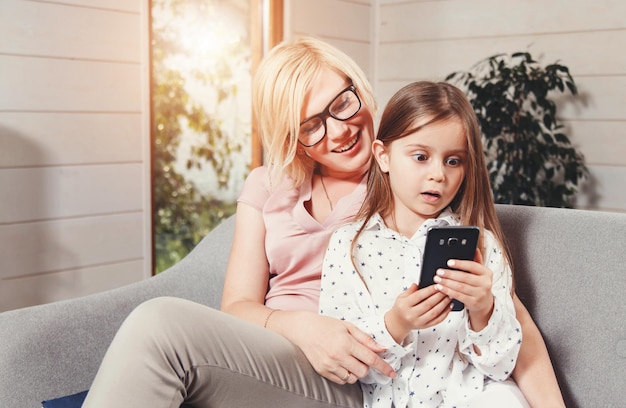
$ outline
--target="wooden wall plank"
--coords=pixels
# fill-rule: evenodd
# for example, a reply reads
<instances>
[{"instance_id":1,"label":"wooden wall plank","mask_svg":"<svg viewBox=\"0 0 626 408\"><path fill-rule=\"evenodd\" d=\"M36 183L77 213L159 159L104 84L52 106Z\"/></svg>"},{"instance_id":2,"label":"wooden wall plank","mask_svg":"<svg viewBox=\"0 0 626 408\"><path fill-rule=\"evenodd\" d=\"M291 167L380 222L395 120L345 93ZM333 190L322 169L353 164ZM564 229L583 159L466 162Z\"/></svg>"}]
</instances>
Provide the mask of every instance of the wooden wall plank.
<instances>
[{"instance_id":1,"label":"wooden wall plank","mask_svg":"<svg viewBox=\"0 0 626 408\"><path fill-rule=\"evenodd\" d=\"M291 2L290 24L293 30L292 34L299 35L305 34L323 37L369 43L370 23L370 14L372 10L370 5L362 2L350 2L335 0L319 0L315 1L303 1Z\"/></svg>"},{"instance_id":2,"label":"wooden wall plank","mask_svg":"<svg viewBox=\"0 0 626 408\"><path fill-rule=\"evenodd\" d=\"M626 211L624 204L626 201L626 166L589 165L592 186L589 190L580 194L577 206L584 209L588 209L623 212Z\"/></svg>"},{"instance_id":3,"label":"wooden wall plank","mask_svg":"<svg viewBox=\"0 0 626 408\"><path fill-rule=\"evenodd\" d=\"M142 235L143 215L139 212L133 213L103 216L16 224L0 225L0 257L3 261L0 271L0 279L13 279L46 273L114 263L118 262L144 259L142 245L143 239Z\"/></svg>"},{"instance_id":4,"label":"wooden wall plank","mask_svg":"<svg viewBox=\"0 0 626 408\"><path fill-rule=\"evenodd\" d=\"M366 74L371 81L373 80L371 72L371 60L370 56L371 50L371 45L367 43L348 41L350 40L336 39L324 39L329 43L337 47L352 58Z\"/></svg>"},{"instance_id":5,"label":"wooden wall plank","mask_svg":"<svg viewBox=\"0 0 626 408\"><path fill-rule=\"evenodd\" d=\"M140 281L144 277L142 272L143 266L143 260L134 260L92 267L87 267L20 278L0 280L0 312L8 310L69 299L92 294Z\"/></svg>"},{"instance_id":6,"label":"wooden wall plank","mask_svg":"<svg viewBox=\"0 0 626 408\"><path fill-rule=\"evenodd\" d=\"M379 105L380 113L382 113L382 111L393 94L399 90L402 87L415 80L422 80L427 78L417 78L413 79L387 80L380 80L377 82L376 91L375 91Z\"/></svg>"},{"instance_id":7,"label":"wooden wall plank","mask_svg":"<svg viewBox=\"0 0 626 408\"><path fill-rule=\"evenodd\" d=\"M140 112L142 94L141 85L141 66L136 64L84 61L60 60L0 55L0 66L4 69L0 79L0 87L3 91L3 95L0 99L0 111L30 111L127 112Z\"/></svg>"},{"instance_id":8,"label":"wooden wall plank","mask_svg":"<svg viewBox=\"0 0 626 408\"><path fill-rule=\"evenodd\" d=\"M626 60L621 51L626 43L626 30L610 30L606 31L543 35L537 36L527 35L516 37L498 37L404 42L381 44L378 50L380 61L392 61L402 55L404 63L378 64L378 75L380 80L420 78L425 79L440 79L455 71L466 71L481 60L495 54L528 51L543 65L558 62L568 66L575 80L580 76L599 75L614 75L626 72Z\"/></svg>"},{"instance_id":9,"label":"wooden wall plank","mask_svg":"<svg viewBox=\"0 0 626 408\"><path fill-rule=\"evenodd\" d=\"M516 35L531 33L537 34L614 29L626 28L626 2L616 0L576 1L574 6L571 0L553 0L549 2L541 0L513 1L487 0L475 0L471 1L408 1L381 5L380 10L381 19L380 36L381 43L434 39L459 39L471 37L492 37Z\"/></svg>"},{"instance_id":10,"label":"wooden wall plank","mask_svg":"<svg viewBox=\"0 0 626 408\"><path fill-rule=\"evenodd\" d=\"M51 113L29 112L0 112L0 168L35 166L67 165L107 163L138 162L143 160L143 152L141 114L137 113L121 114L111 113Z\"/></svg>"},{"instance_id":11,"label":"wooden wall plank","mask_svg":"<svg viewBox=\"0 0 626 408\"><path fill-rule=\"evenodd\" d=\"M626 167L626 137L624 134L626 126L626 121L603 121L597 120L591 121L576 120L572 121L564 121L568 135L573 144L583 152L585 157L586 163L591 164L615 166L622 166ZM626 185L622 184L622 188L626 191Z\"/></svg>"},{"instance_id":12,"label":"wooden wall plank","mask_svg":"<svg viewBox=\"0 0 626 408\"><path fill-rule=\"evenodd\" d=\"M285 2L285 11L287 15L285 19L285 38L290 39L310 35L321 39L337 47L354 59L363 70L373 84L374 83L376 62L374 58L373 32L376 9L371 0L350 0L292 1Z\"/></svg>"},{"instance_id":13,"label":"wooden wall plank","mask_svg":"<svg viewBox=\"0 0 626 408\"><path fill-rule=\"evenodd\" d=\"M32 220L45 220L70 217L81 217L90 215L137 211L143 210L143 165L139 163L125 164L76 166L42 167L7 169L0 169L0 185L3 189L3 198L0 202L0 223L14 223Z\"/></svg>"},{"instance_id":14,"label":"wooden wall plank","mask_svg":"<svg viewBox=\"0 0 626 408\"><path fill-rule=\"evenodd\" d=\"M93 8L103 10L112 10L124 12L137 13L141 12L142 0L31 0L31 1L43 3L51 3L71 6Z\"/></svg>"},{"instance_id":15,"label":"wooden wall plank","mask_svg":"<svg viewBox=\"0 0 626 408\"><path fill-rule=\"evenodd\" d=\"M621 120L626 121L626 75L621 76L601 76L579 77L576 81L580 96L576 98L576 102L570 103L562 103L559 109L559 116L565 119L592 120ZM564 99L568 100L572 98L554 98L558 101Z\"/></svg>"},{"instance_id":16,"label":"wooden wall plank","mask_svg":"<svg viewBox=\"0 0 626 408\"><path fill-rule=\"evenodd\" d=\"M0 24L3 28L4 35L0 36L0 54L9 54L102 60L131 62L140 63L140 35L129 36L128 33L139 32L140 14L123 13L82 7L61 7L57 4L12 0L3 0L0 4Z\"/></svg>"}]
</instances>

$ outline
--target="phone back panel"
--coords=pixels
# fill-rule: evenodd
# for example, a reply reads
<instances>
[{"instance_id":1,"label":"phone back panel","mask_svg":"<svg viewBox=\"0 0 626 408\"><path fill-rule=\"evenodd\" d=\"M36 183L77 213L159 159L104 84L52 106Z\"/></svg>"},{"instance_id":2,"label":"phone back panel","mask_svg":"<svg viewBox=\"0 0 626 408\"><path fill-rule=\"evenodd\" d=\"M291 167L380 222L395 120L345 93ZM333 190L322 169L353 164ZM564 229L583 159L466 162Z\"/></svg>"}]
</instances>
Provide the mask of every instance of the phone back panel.
<instances>
[{"instance_id":1,"label":"phone back panel","mask_svg":"<svg viewBox=\"0 0 626 408\"><path fill-rule=\"evenodd\" d=\"M474 226L446 226L444 227L433 227L428 230L420 279L419 287L422 288L434 284L433 279L438 268L451 269L446 265L449 259L474 260L479 234L479 228ZM457 311L462 310L464 306L462 302L453 299L454 306L452 310Z\"/></svg>"}]
</instances>

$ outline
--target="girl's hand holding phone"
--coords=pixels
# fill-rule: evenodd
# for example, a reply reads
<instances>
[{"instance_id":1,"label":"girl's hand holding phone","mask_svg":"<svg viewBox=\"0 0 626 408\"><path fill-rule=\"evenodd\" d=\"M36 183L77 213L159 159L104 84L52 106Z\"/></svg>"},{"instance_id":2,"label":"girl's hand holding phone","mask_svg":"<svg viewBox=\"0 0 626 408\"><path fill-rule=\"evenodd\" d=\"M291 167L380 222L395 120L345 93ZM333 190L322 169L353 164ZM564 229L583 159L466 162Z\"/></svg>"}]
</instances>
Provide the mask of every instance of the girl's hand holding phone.
<instances>
[{"instance_id":1,"label":"girl's hand holding phone","mask_svg":"<svg viewBox=\"0 0 626 408\"><path fill-rule=\"evenodd\" d=\"M448 296L463 302L469 313L470 324L473 331L479 331L486 327L493 310L494 300L492 292L492 281L493 275L492 271L483 265L483 258L481 253L477 249L474 261L460 260L449 260L448 265L451 269L439 269L434 280L436 284L435 289Z\"/></svg>"},{"instance_id":2,"label":"girl's hand holding phone","mask_svg":"<svg viewBox=\"0 0 626 408\"><path fill-rule=\"evenodd\" d=\"M445 319L451 310L451 299L433 286L430 286L419 290L417 284L413 283L409 288L397 297L392 308L386 313L384 318L387 329L397 343L400 345L411 330L422 329L437 325Z\"/></svg>"}]
</instances>

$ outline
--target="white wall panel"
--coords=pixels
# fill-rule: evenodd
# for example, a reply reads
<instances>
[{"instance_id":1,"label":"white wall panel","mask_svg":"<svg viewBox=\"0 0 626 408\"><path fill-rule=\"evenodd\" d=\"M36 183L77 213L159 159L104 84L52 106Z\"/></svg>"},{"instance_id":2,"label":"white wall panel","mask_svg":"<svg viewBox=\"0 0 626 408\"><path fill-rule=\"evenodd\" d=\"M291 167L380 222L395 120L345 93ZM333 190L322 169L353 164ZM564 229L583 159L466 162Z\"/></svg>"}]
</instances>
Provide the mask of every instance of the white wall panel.
<instances>
[{"instance_id":1,"label":"white wall panel","mask_svg":"<svg viewBox=\"0 0 626 408\"><path fill-rule=\"evenodd\" d=\"M609 211L614 211L625 212L626 194L626 166L588 165L591 176L591 180L592 185L589 191L585 191L580 194L577 206L581 208L596 209L600 208Z\"/></svg>"},{"instance_id":2,"label":"white wall panel","mask_svg":"<svg viewBox=\"0 0 626 408\"><path fill-rule=\"evenodd\" d=\"M17 308L63 300L70 298L89 295L120 286L140 281L143 277L142 271L143 260L137 260L92 267L86 267L19 278L2 280L0 287L0 312Z\"/></svg>"},{"instance_id":3,"label":"white wall panel","mask_svg":"<svg viewBox=\"0 0 626 408\"><path fill-rule=\"evenodd\" d=\"M372 80L370 62L371 45L367 43L346 41L344 40L326 39L324 40L337 47L352 58L363 70L370 80Z\"/></svg>"},{"instance_id":4,"label":"white wall panel","mask_svg":"<svg viewBox=\"0 0 626 408\"><path fill-rule=\"evenodd\" d=\"M600 76L578 77L576 81L580 96L573 103L563 103L558 115L565 119L594 120L626 120L626 75L622 76ZM563 98L556 98L557 101Z\"/></svg>"},{"instance_id":5,"label":"white wall panel","mask_svg":"<svg viewBox=\"0 0 626 408\"><path fill-rule=\"evenodd\" d=\"M376 91L377 99L378 100L381 113L391 96L396 92L402 87L413 81L413 79L405 79L403 80L397 80L379 81L377 85Z\"/></svg>"},{"instance_id":6,"label":"white wall panel","mask_svg":"<svg viewBox=\"0 0 626 408\"><path fill-rule=\"evenodd\" d=\"M138 162L142 160L142 139L136 136L142 134L141 113L58 113L36 112L0 112L0 169L13 167L63 165L106 163Z\"/></svg>"},{"instance_id":7,"label":"white wall panel","mask_svg":"<svg viewBox=\"0 0 626 408\"><path fill-rule=\"evenodd\" d=\"M4 190L3 198L0 202L0 224L7 223L22 222L30 220L45 220L58 218L77 217L96 214L107 214L132 211L139 211L143 210L142 175L142 163L135 164L45 167L6 169L0 170L0 185Z\"/></svg>"},{"instance_id":8,"label":"white wall panel","mask_svg":"<svg viewBox=\"0 0 626 408\"><path fill-rule=\"evenodd\" d=\"M140 62L140 35L127 35L133 32L139 33L140 25L140 15L82 7L61 7L57 4L18 0L1 0L0 5L0 25L4 34L0 38L0 52L11 54L44 56Z\"/></svg>"},{"instance_id":9,"label":"white wall panel","mask_svg":"<svg viewBox=\"0 0 626 408\"><path fill-rule=\"evenodd\" d=\"M0 268L0 288L4 280L22 277L29 277L39 274L51 272L59 272L65 270L132 260L139 260L143 258L142 237L142 225L143 221L141 212L118 215L24 223L4 225L0 225L0 242L4 242L0 248L0 252L3 262Z\"/></svg>"},{"instance_id":10,"label":"white wall panel","mask_svg":"<svg viewBox=\"0 0 626 408\"><path fill-rule=\"evenodd\" d=\"M105 10L110 10L139 13L142 9L143 0L32 0L34 3L50 3L74 6ZM30 2L31 0L25 0Z\"/></svg>"},{"instance_id":11,"label":"white wall panel","mask_svg":"<svg viewBox=\"0 0 626 408\"><path fill-rule=\"evenodd\" d=\"M577 121L563 121L572 144L584 152L585 159L588 164L602 164L612 166L626 166L626 141L625 128L626 124L622 121L608 121L604 120L592 121L575 120ZM626 185L622 185L622 189L626 190ZM626 176L624 179L626 184Z\"/></svg>"},{"instance_id":12,"label":"white wall panel","mask_svg":"<svg viewBox=\"0 0 626 408\"><path fill-rule=\"evenodd\" d=\"M295 34L304 34L334 38L345 39L365 43L369 42L371 7L364 2L352 2L337 0L300 0L292 3L290 21L291 26Z\"/></svg>"},{"instance_id":13,"label":"white wall panel","mask_svg":"<svg viewBox=\"0 0 626 408\"><path fill-rule=\"evenodd\" d=\"M4 73L0 76L0 87L3 91L3 96L0 100L0 111L67 111L90 112L105 111L112 112L139 112L141 107L141 70L139 64L117 63L93 61L76 61L61 59L49 59L44 62L40 58L0 55L0 65Z\"/></svg>"},{"instance_id":14,"label":"white wall panel","mask_svg":"<svg viewBox=\"0 0 626 408\"><path fill-rule=\"evenodd\" d=\"M626 41L626 30L612 30L608 31L542 35L537 36L527 35L511 37L468 38L432 41L416 41L380 44L378 48L379 61L390 61L378 66L379 80L398 79L440 79L455 71L466 71L483 59L496 54L528 51L537 60L543 65L557 62L567 66L575 80L581 76L596 75L613 75L626 72L626 59L621 51ZM400 55L403 61L397 61Z\"/></svg>"},{"instance_id":15,"label":"white wall panel","mask_svg":"<svg viewBox=\"0 0 626 408\"><path fill-rule=\"evenodd\" d=\"M374 69L372 35L374 11L370 0L286 0L285 8L287 15L285 16L286 24L285 38L290 39L307 35L315 36L337 47L354 59L364 71L370 80L374 82Z\"/></svg>"},{"instance_id":16,"label":"white wall panel","mask_svg":"<svg viewBox=\"0 0 626 408\"><path fill-rule=\"evenodd\" d=\"M528 33L539 34L626 28L626 3L621 0L603 0L589 1L553 0L548 2L543 0L532 0L520 1L484 0L460 1L403 1L380 6L381 27L380 38L381 43L393 42L420 41L445 38L492 37L516 35Z\"/></svg>"}]
</instances>

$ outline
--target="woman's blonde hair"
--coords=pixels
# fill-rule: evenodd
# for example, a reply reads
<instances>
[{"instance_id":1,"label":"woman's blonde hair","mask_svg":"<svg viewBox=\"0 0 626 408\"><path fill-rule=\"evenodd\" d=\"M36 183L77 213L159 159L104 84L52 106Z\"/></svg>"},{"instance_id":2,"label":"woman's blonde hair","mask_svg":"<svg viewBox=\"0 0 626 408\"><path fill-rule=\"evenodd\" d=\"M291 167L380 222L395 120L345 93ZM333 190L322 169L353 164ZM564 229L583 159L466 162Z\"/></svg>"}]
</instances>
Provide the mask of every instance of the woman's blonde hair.
<instances>
[{"instance_id":1,"label":"woman's blonde hair","mask_svg":"<svg viewBox=\"0 0 626 408\"><path fill-rule=\"evenodd\" d=\"M333 46L315 38L305 37L292 42L283 42L275 46L260 63L253 80L253 109L258 125L258 131L264 150L266 162L270 169L270 179L272 183L279 183L285 175L292 180L294 186L299 186L309 177L316 163L305 154L298 154L298 135L301 119L300 115L305 97L317 75L324 69L331 69L352 82L355 86L363 104L374 115L376 110L376 102L370 85L364 73L351 58Z\"/></svg>"},{"instance_id":2,"label":"woman's blonde hair","mask_svg":"<svg viewBox=\"0 0 626 408\"><path fill-rule=\"evenodd\" d=\"M395 140L402 138L432 124L449 120L459 120L465 132L468 150L468 158L463 183L450 205L455 213L460 215L462 225L474 225L491 231L504 249L507 262L511 260L496 212L482 145L480 128L472 106L462 91L449 83L421 81L412 83L399 90L389 101L382 115L376 138L386 146ZM353 247L367 222L374 214L379 213L384 217L391 214L393 206L393 197L388 175L382 171L374 159L370 167L366 197L356 218L365 220L353 242ZM416 122L421 125L416 128Z\"/></svg>"}]
</instances>

